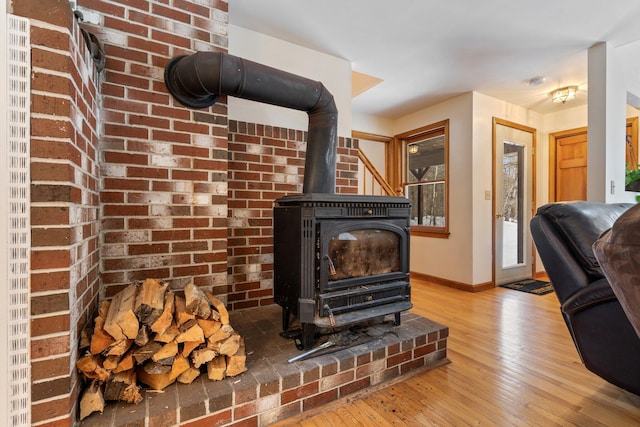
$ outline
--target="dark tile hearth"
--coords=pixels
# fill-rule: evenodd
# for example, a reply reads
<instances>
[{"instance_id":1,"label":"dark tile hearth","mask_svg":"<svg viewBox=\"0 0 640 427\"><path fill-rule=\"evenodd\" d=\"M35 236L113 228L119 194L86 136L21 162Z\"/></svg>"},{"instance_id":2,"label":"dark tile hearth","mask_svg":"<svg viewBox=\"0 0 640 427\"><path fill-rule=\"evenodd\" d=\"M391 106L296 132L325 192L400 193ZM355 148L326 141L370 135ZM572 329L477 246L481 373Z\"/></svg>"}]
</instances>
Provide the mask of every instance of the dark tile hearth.
<instances>
[{"instance_id":1,"label":"dark tile hearth","mask_svg":"<svg viewBox=\"0 0 640 427\"><path fill-rule=\"evenodd\" d=\"M161 392L142 391L144 401L136 405L110 401L103 413L94 413L82 422L82 426L171 426L266 425L301 413L374 385L378 385L419 368L439 364L446 360L447 327L412 313L403 313L401 326L395 326L390 319L368 327L366 336L358 339L348 348L326 349L331 352L290 364L287 360L300 354L292 340L281 337L281 308L275 305L231 312L231 325L244 337L247 351L247 372L221 381L209 381L205 373L189 385L175 383Z\"/></svg>"}]
</instances>

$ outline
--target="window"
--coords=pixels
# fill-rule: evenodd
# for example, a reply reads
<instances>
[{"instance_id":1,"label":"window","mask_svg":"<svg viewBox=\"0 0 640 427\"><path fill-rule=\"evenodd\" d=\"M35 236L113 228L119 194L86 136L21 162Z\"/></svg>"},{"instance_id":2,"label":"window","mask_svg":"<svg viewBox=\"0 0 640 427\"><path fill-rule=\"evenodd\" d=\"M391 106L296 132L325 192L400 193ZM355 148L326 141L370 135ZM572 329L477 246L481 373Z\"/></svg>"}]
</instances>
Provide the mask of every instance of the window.
<instances>
[{"instance_id":1,"label":"window","mask_svg":"<svg viewBox=\"0 0 640 427\"><path fill-rule=\"evenodd\" d=\"M399 143L398 148L402 150L403 175L402 186L405 194L412 204L411 222L412 226L412 234L423 235L434 237L448 237L448 119L398 136Z\"/></svg>"}]
</instances>

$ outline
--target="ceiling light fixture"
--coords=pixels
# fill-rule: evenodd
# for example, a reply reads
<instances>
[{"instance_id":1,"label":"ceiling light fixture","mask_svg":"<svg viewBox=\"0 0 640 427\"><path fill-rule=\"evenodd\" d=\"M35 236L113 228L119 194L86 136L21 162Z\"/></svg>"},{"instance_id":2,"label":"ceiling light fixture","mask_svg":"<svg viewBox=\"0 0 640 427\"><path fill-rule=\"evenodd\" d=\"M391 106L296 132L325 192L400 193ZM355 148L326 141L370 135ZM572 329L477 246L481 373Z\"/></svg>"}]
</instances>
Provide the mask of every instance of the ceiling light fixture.
<instances>
[{"instance_id":1,"label":"ceiling light fixture","mask_svg":"<svg viewBox=\"0 0 640 427\"><path fill-rule=\"evenodd\" d=\"M561 88L554 90L551 94L552 100L556 103L564 103L571 100L575 98L578 87L576 86L569 86L567 87Z\"/></svg>"},{"instance_id":2,"label":"ceiling light fixture","mask_svg":"<svg viewBox=\"0 0 640 427\"><path fill-rule=\"evenodd\" d=\"M418 145L414 144L415 145L409 145L408 150L410 154L414 154L418 153L419 147L418 149Z\"/></svg>"}]
</instances>

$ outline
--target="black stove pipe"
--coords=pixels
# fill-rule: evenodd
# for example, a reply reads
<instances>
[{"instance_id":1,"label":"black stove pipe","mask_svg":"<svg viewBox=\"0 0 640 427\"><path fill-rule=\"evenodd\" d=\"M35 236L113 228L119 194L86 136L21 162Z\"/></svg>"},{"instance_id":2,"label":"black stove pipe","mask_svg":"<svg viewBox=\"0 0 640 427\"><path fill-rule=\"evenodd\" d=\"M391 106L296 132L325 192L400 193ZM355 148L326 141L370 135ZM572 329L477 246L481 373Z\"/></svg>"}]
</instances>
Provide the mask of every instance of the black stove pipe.
<instances>
[{"instance_id":1,"label":"black stove pipe","mask_svg":"<svg viewBox=\"0 0 640 427\"><path fill-rule=\"evenodd\" d=\"M194 54L174 57L165 68L165 82L170 93L182 104L188 107L199 109L214 105L219 95L227 95L307 112L309 118L307 148L305 164L303 193L314 193L335 194L335 188L337 137L337 120L338 114L332 94L321 83L234 56L218 52L198 52Z\"/></svg>"}]
</instances>

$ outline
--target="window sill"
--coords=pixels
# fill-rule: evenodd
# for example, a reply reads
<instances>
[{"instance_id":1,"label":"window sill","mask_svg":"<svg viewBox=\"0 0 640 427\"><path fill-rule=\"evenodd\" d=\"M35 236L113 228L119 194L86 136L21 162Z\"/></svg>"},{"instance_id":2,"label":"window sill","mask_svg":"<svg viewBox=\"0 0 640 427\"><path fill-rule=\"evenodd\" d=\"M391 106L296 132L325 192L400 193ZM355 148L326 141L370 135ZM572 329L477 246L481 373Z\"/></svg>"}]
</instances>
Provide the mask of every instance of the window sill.
<instances>
[{"instance_id":1,"label":"window sill","mask_svg":"<svg viewBox=\"0 0 640 427\"><path fill-rule=\"evenodd\" d=\"M411 236L427 237L436 238L449 239L450 233L446 230L437 230L426 228L427 227L411 226Z\"/></svg>"}]
</instances>

